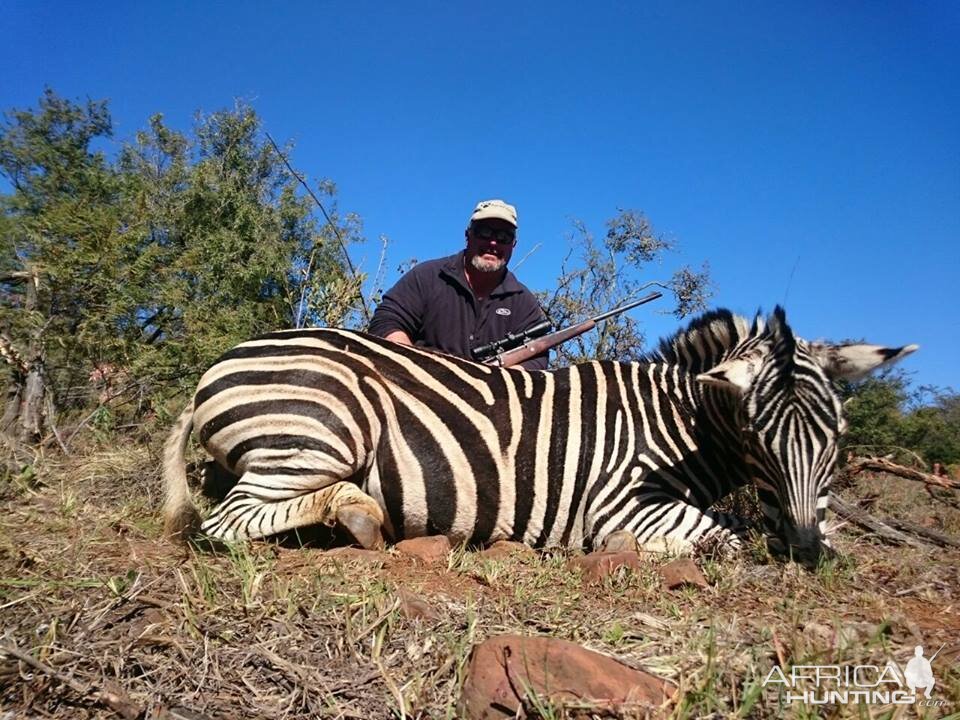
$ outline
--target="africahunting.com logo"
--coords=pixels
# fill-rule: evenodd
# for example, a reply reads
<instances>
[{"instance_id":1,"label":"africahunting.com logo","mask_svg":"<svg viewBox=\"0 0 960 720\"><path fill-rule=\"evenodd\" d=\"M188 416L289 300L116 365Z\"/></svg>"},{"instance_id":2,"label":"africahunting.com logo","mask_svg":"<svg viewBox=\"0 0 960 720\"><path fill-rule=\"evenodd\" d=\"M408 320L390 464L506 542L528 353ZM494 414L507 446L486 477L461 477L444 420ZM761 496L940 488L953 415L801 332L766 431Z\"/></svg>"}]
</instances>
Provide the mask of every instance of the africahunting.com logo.
<instances>
[{"instance_id":1,"label":"africahunting.com logo","mask_svg":"<svg viewBox=\"0 0 960 720\"><path fill-rule=\"evenodd\" d=\"M892 660L883 665L793 665L786 670L774 665L763 682L764 690L776 692L787 704L800 703L811 705L846 704L850 703L918 705L937 707L945 706L948 702L931 697L935 682L932 665L943 646L929 660L924 656L923 646L916 646L914 655L902 668Z\"/></svg>"}]
</instances>

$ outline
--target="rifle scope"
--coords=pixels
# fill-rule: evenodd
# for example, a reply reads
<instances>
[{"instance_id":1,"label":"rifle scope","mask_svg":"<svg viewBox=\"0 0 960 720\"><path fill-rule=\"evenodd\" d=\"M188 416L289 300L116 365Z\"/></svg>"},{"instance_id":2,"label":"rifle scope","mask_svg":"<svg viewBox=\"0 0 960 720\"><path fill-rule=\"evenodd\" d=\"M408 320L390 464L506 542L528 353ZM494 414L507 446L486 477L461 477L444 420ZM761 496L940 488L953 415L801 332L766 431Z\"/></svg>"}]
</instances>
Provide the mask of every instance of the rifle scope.
<instances>
[{"instance_id":1,"label":"rifle scope","mask_svg":"<svg viewBox=\"0 0 960 720\"><path fill-rule=\"evenodd\" d=\"M509 334L503 338L472 349L471 353L474 359L479 362L520 346L528 341L539 337L548 333L552 328L550 321L546 320L524 331Z\"/></svg>"}]
</instances>

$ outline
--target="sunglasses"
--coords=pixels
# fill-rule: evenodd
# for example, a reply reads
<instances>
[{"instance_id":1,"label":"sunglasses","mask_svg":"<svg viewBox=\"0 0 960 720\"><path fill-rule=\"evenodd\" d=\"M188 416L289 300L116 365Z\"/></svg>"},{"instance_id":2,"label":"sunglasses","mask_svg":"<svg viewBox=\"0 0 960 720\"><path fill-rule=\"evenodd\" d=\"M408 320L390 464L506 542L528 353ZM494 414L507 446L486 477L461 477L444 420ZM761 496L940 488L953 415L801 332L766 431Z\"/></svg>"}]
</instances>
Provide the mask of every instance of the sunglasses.
<instances>
[{"instance_id":1,"label":"sunglasses","mask_svg":"<svg viewBox=\"0 0 960 720\"><path fill-rule=\"evenodd\" d=\"M470 230L474 236L483 240L494 240L500 244L514 244L516 237L515 232L507 230L493 228L485 226L473 226Z\"/></svg>"}]
</instances>

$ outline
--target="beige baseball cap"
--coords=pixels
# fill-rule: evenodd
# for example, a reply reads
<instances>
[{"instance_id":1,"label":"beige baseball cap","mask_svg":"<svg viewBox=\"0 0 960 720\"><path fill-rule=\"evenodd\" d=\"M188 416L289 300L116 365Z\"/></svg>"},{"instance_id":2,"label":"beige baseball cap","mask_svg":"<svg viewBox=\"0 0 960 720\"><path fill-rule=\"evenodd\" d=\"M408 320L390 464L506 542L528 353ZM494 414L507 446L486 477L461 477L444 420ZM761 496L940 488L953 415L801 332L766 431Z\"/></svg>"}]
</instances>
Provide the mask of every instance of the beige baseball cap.
<instances>
[{"instance_id":1,"label":"beige baseball cap","mask_svg":"<svg viewBox=\"0 0 960 720\"><path fill-rule=\"evenodd\" d=\"M483 200L477 204L470 218L471 223L482 220L489 219L499 219L511 223L514 227L518 227L516 208L500 199Z\"/></svg>"}]
</instances>

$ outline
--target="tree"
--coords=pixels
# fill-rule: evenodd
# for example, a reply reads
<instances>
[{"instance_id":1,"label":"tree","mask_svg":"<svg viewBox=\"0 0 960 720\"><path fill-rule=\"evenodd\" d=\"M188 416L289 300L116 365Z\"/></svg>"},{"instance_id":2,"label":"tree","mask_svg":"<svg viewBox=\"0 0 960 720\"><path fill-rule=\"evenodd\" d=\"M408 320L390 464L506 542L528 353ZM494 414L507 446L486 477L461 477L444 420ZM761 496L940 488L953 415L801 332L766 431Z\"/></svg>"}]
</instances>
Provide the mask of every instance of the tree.
<instances>
[{"instance_id":1,"label":"tree","mask_svg":"<svg viewBox=\"0 0 960 720\"><path fill-rule=\"evenodd\" d=\"M102 153L91 150L92 141L111 136L111 121L104 102L88 101L84 106L65 101L47 89L36 111L13 111L0 128L0 171L15 191L2 199L3 218L0 257L4 269L0 279L0 319L9 375L2 432L18 457L43 436L51 421L50 368L51 339L57 338L57 356L72 358L80 341L77 336L86 308L100 306L105 288L110 287L111 254L118 238L117 197L119 186ZM69 362L54 365L58 370L69 367Z\"/></svg>"},{"instance_id":2,"label":"tree","mask_svg":"<svg viewBox=\"0 0 960 720\"><path fill-rule=\"evenodd\" d=\"M875 376L869 377L855 384L847 383L841 385L841 396L844 400L844 405L847 422L847 431L842 440L843 447L860 454L882 454L898 447L903 439L902 425L903 409L908 399L908 381L901 369L891 369Z\"/></svg>"},{"instance_id":3,"label":"tree","mask_svg":"<svg viewBox=\"0 0 960 720\"><path fill-rule=\"evenodd\" d=\"M135 143L124 150L122 162L141 211L129 266L137 272L130 278L130 297L121 297L119 305L134 309L124 326L136 326L145 344L129 362L135 376L164 384L175 378L180 389L193 384L199 374L191 368L206 368L223 350L254 335L277 328L291 327L304 317L314 322L337 323L348 309L328 303L322 306L314 299L323 290L344 280L339 252L327 237L328 229L318 230L308 201L296 196L296 184L271 146L262 139L260 121L251 107L242 105L198 119L194 142L166 128L158 115L151 120L150 131L139 134Z\"/></svg>"},{"instance_id":4,"label":"tree","mask_svg":"<svg viewBox=\"0 0 960 720\"><path fill-rule=\"evenodd\" d=\"M711 293L708 268L705 263L699 272L683 266L666 282L641 282L640 272L649 263L661 261L665 253L675 249L674 241L656 233L644 214L634 210L622 210L606 223L607 232L599 243L582 222L575 222L570 251L564 261L556 288L539 294L547 316L555 327L566 327L639 297L647 287L656 285L672 291L676 302L674 313L679 318L704 308ZM608 320L592 332L578 337L558 347L555 352L555 364L564 365L596 359L633 360L643 355L645 339L637 321L625 313Z\"/></svg>"},{"instance_id":5,"label":"tree","mask_svg":"<svg viewBox=\"0 0 960 720\"><path fill-rule=\"evenodd\" d=\"M950 390L922 386L917 392L912 409L903 419L903 441L907 447L914 449L930 464L939 463L945 466L953 466L960 465L960 394Z\"/></svg>"},{"instance_id":6,"label":"tree","mask_svg":"<svg viewBox=\"0 0 960 720\"><path fill-rule=\"evenodd\" d=\"M35 110L13 111L0 129L0 169L13 191L0 199L0 350L5 358L8 387L2 428L20 463L54 427L52 421L78 411L102 420L119 411L137 418L164 407L163 400L192 385L220 353L248 337L304 320L338 325L351 311L353 295L343 296L356 278L347 278L331 227L317 228L309 201L297 196L297 184L271 146L263 140L260 119L245 105L199 117L191 136L169 129L159 114L111 161L94 147L111 137L111 122L106 102L73 103L47 90ZM337 216L333 185L322 187L330 199L337 230L348 242L360 239L359 218Z\"/></svg>"},{"instance_id":7,"label":"tree","mask_svg":"<svg viewBox=\"0 0 960 720\"><path fill-rule=\"evenodd\" d=\"M902 462L915 463L918 459L928 467L936 463L951 465L960 463L960 395L953 391L927 387L911 390L907 376L902 370L896 368L854 384L841 385L848 427L842 442L842 447L858 454L869 455L893 454Z\"/></svg>"}]
</instances>

